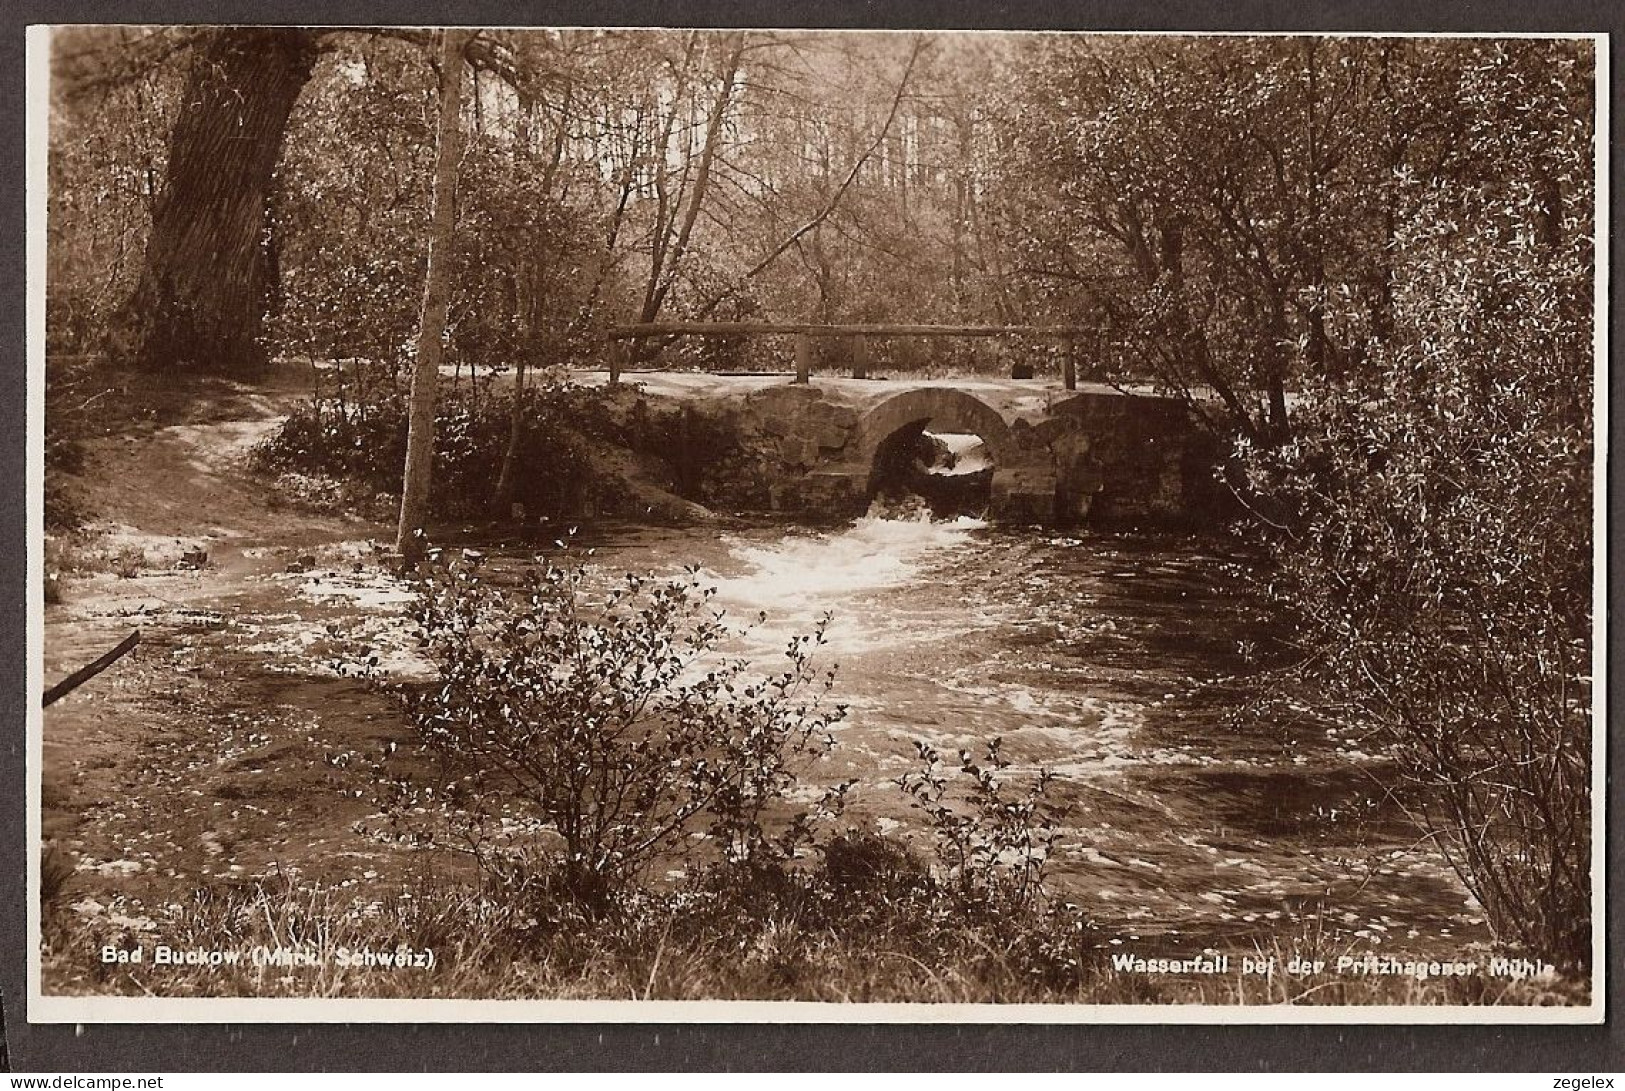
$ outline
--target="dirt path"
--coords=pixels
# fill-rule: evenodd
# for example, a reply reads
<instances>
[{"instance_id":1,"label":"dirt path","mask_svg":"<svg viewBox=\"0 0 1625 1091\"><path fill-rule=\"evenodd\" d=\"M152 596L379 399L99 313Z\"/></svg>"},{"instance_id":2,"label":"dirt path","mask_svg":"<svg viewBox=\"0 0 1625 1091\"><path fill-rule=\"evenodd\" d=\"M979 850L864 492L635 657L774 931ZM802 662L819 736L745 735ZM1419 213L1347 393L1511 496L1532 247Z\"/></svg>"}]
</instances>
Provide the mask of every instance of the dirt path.
<instances>
[{"instance_id":1,"label":"dirt path","mask_svg":"<svg viewBox=\"0 0 1625 1091\"><path fill-rule=\"evenodd\" d=\"M380 878L380 847L351 828L373 811L346 769L402 729L392 701L339 670L372 645L391 655L405 593L372 563L373 542L388 531L368 522L289 509L248 469L249 450L274 428L294 396L292 391L249 392L202 408L215 419L193 419L145 435L92 441L81 496L98 517L91 548L125 571L73 576L44 617L44 677L48 685L140 628L143 641L131 655L44 712L41 795L43 838L52 856L73 870L56 902L105 934L152 932L200 887L213 881L293 874L330 886L362 888ZM61 952L47 963L48 988L84 986L83 953ZM176 567L182 553L202 548L209 556L201 570Z\"/></svg>"}]
</instances>

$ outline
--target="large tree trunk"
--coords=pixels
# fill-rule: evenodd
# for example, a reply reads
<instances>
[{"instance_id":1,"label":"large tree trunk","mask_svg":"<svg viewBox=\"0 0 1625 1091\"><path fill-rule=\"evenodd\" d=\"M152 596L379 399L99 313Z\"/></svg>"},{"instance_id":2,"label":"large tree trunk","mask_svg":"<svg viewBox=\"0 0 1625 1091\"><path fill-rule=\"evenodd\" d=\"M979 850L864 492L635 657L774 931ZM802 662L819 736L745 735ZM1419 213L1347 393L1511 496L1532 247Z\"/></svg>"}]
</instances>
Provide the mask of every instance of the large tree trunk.
<instances>
[{"instance_id":1,"label":"large tree trunk","mask_svg":"<svg viewBox=\"0 0 1625 1091\"><path fill-rule=\"evenodd\" d=\"M431 200L431 223L408 423L408 443L396 547L408 564L416 561L422 552L421 531L427 518L435 428L435 403L450 296L449 259L455 220L455 186L462 141L460 123L464 53L473 32L453 27L442 31L436 161Z\"/></svg>"},{"instance_id":2,"label":"large tree trunk","mask_svg":"<svg viewBox=\"0 0 1625 1091\"><path fill-rule=\"evenodd\" d=\"M263 369L267 359L261 336L268 293L274 273L268 247L268 203L290 113L317 60L317 32L303 28L237 27L214 31L193 62L183 106L171 137L165 185L156 205L141 278L115 324L107 349L118 362L152 370L194 370L250 375Z\"/></svg>"}]
</instances>

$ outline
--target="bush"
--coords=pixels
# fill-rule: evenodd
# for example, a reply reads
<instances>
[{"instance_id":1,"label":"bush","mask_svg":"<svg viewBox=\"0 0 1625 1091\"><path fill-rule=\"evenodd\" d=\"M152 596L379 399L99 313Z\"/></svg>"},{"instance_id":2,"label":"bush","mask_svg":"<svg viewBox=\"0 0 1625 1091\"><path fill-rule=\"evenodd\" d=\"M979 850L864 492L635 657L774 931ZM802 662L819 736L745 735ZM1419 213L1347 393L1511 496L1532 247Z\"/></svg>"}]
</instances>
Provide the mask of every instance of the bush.
<instances>
[{"instance_id":1,"label":"bush","mask_svg":"<svg viewBox=\"0 0 1625 1091\"><path fill-rule=\"evenodd\" d=\"M1471 412L1473 437L1402 419L1416 406L1366 406L1367 420L1380 437L1361 437L1326 421L1335 405L1315 406L1300 416L1303 444L1291 459L1323 462L1319 474L1303 468L1305 525L1300 539L1282 546L1273 592L1299 622L1296 637L1306 651L1305 674L1338 716L1368 729L1400 778L1420 787L1418 817L1481 905L1497 938L1576 967L1588 963L1591 946L1591 658L1589 497L1550 443L1509 424L1506 406L1491 401ZM1372 471L1369 452L1381 448L1383 468ZM1533 455L1542 469L1537 477L1522 465Z\"/></svg>"},{"instance_id":2,"label":"bush","mask_svg":"<svg viewBox=\"0 0 1625 1091\"><path fill-rule=\"evenodd\" d=\"M934 846L944 885L963 910L990 913L1031 911L1040 903L1043 872L1058 836L1053 815L1044 797L1053 775L1042 769L1024 791L1014 792L1010 763L1002 754L1002 740L996 737L986 745L985 762L978 762L968 749L957 754L957 780L951 780L936 749L920 741L915 744L924 769L900 777L897 782L912 798L912 806L925 814L935 839ZM955 782L964 786L959 793L952 792Z\"/></svg>"},{"instance_id":3,"label":"bush","mask_svg":"<svg viewBox=\"0 0 1625 1091\"><path fill-rule=\"evenodd\" d=\"M67 530L78 526L85 517L67 479L83 472L85 457L84 441L93 431L89 412L98 395L92 392L93 365L87 357L57 357L47 361L45 388L44 485L43 502L44 525L49 530Z\"/></svg>"},{"instance_id":4,"label":"bush","mask_svg":"<svg viewBox=\"0 0 1625 1091\"><path fill-rule=\"evenodd\" d=\"M1551 208L1520 186L1503 199L1474 180L1462 193L1439 186L1397 240L1407 263L1395 294L1393 337L1373 347L1361 369L1339 380L1307 383L1295 409L1295 441L1274 451L1244 450L1251 488L1277 511L1275 595L1296 623L1304 672L1334 716L1369 728L1402 777L1420 787L1418 817L1480 904L1498 940L1577 969L1590 964L1593 899L1591 871L1593 439L1592 262L1588 195L1578 187L1562 225L1551 224ZM1572 145L1584 162L1569 175L1577 184L1589 174L1589 140Z\"/></svg>"},{"instance_id":5,"label":"bush","mask_svg":"<svg viewBox=\"0 0 1625 1091\"><path fill-rule=\"evenodd\" d=\"M258 461L267 470L321 475L361 485L370 494L399 494L405 456L408 409L406 395L386 389L367 399L314 398L297 409L258 450ZM477 398L459 393L442 398L437 410L433 500L436 514L446 519L490 515L495 483L507 444L511 396ZM519 475L513 499L532 511L557 515L577 508L592 488L593 479L583 442L547 394L526 392L527 407L519 452L520 465L538 468Z\"/></svg>"},{"instance_id":6,"label":"bush","mask_svg":"<svg viewBox=\"0 0 1625 1091\"><path fill-rule=\"evenodd\" d=\"M1047 774L1021 787L995 739L981 763L964 754L951 774L930 747L921 747L924 769L902 781L928 816L934 868L901 841L851 826L815 838L815 830L842 813L851 783L838 784L810 806L798 775L835 744L830 730L847 710L828 699L835 673L813 668L825 625L788 640L781 670L763 677L721 649L730 632L694 572L675 582L628 574L597 590L587 568L542 562L504 578L470 550L454 558L433 550L422 571L415 615L436 681L402 689L413 739L371 770L385 784L378 835L401 846L449 851L474 862L487 898L506 912L508 942L545 954L555 973L608 974L662 995L901 999L909 995L989 999L1075 994L1098 967L1093 930L1075 907L1048 904L1040 881L1056 832L1044 799Z\"/></svg>"},{"instance_id":7,"label":"bush","mask_svg":"<svg viewBox=\"0 0 1625 1091\"><path fill-rule=\"evenodd\" d=\"M739 446L731 420L674 407L652 407L648 399L629 391L550 384L524 390L516 473L511 498L530 514L558 518L584 513L633 515L618 479L592 456L617 446L664 464L674 492L690 500L711 500L738 476ZM359 484L371 494L399 495L406 446L407 408L405 393L384 387L362 400L315 398L298 408L257 452L261 466L273 472L316 474ZM496 486L508 447L515 394L455 392L443 397L438 405L432 503L437 518L507 517L507 510L495 511Z\"/></svg>"},{"instance_id":8,"label":"bush","mask_svg":"<svg viewBox=\"0 0 1625 1091\"><path fill-rule=\"evenodd\" d=\"M811 654L823 641L823 626L788 641L783 671L757 679L745 661L724 656L719 648L730 633L695 576L669 583L629 574L595 599L585 570L541 562L507 585L467 557L461 560L434 559L423 571L415 617L440 681L405 695L417 744L394 769L388 805L392 836L414 844L438 844L462 851L511 894L540 894L542 903L564 902L596 915L640 883L658 860L677 866L716 860L744 863L789 856L808 829L804 818L770 813L782 808L798 769L834 744L828 729L846 713L826 700L834 672L816 673Z\"/></svg>"}]
</instances>

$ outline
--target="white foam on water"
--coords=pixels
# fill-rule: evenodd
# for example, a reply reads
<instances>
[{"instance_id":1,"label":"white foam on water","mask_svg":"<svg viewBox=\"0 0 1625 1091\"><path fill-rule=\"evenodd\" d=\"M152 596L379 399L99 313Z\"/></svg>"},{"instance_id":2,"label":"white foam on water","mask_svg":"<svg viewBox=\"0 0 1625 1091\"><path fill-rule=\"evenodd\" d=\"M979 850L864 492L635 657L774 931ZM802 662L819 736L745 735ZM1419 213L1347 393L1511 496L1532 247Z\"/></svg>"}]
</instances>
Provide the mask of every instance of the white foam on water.
<instances>
[{"instance_id":1,"label":"white foam on water","mask_svg":"<svg viewBox=\"0 0 1625 1091\"><path fill-rule=\"evenodd\" d=\"M791 636L809 633L826 613L833 616L818 658L827 664L865 653L954 638L959 630L943 624L936 610L910 625L898 624L910 611L899 602L888 609L868 600L887 591L919 584L933 562L947 553L974 545L974 533L987 525L982 520L965 517L949 521L932 521L928 512L882 515L877 509L840 531L784 537L770 543L725 537L733 574L705 571L700 578L717 587L716 606L726 611L730 624L750 623L751 627L740 639L736 651L765 664L784 649Z\"/></svg>"},{"instance_id":2,"label":"white foam on water","mask_svg":"<svg viewBox=\"0 0 1625 1091\"><path fill-rule=\"evenodd\" d=\"M731 554L745 565L744 573L731 577L714 576L720 598L729 604L769 611L782 610L803 614L837 609L840 604L877 591L908 584L917 577L931 556L969 544L972 533L986 526L985 520L963 517L950 521L932 521L926 514L916 518L888 518L870 514L838 533L784 538L769 545L738 541L729 543Z\"/></svg>"},{"instance_id":3,"label":"white foam on water","mask_svg":"<svg viewBox=\"0 0 1625 1091\"><path fill-rule=\"evenodd\" d=\"M364 609L378 609L401 606L414 600L415 592L403 583L376 571L360 574L343 574L329 573L310 577L301 584L298 591L303 597L316 602L334 599L345 599Z\"/></svg>"},{"instance_id":4,"label":"white foam on water","mask_svg":"<svg viewBox=\"0 0 1625 1091\"><path fill-rule=\"evenodd\" d=\"M930 433L948 452L950 465L931 467L929 473L950 476L964 475L989 469L993 465L984 440L977 435L958 433Z\"/></svg>"}]
</instances>

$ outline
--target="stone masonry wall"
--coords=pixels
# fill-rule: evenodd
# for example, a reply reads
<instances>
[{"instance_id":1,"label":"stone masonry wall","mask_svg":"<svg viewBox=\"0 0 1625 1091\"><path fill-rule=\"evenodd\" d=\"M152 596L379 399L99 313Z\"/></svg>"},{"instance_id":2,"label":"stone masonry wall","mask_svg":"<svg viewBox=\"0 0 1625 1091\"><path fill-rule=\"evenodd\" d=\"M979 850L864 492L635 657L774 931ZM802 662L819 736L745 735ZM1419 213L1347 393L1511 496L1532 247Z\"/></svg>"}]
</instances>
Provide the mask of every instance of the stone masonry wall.
<instances>
[{"instance_id":1,"label":"stone masonry wall","mask_svg":"<svg viewBox=\"0 0 1625 1091\"><path fill-rule=\"evenodd\" d=\"M1016 415L997 443L991 517L1005 522L1126 528L1190 527L1214 520L1225 508L1214 474L1217 446L1178 399L1085 391L1050 407L1048 413ZM964 411L963 394L944 390L939 407L919 389L876 400L862 408L836 399L818 385L782 385L755 391L729 401L743 444L760 467L771 509L829 520L855 517L866 510L876 433L919 413ZM977 406L983 428L987 425L985 406Z\"/></svg>"}]
</instances>

